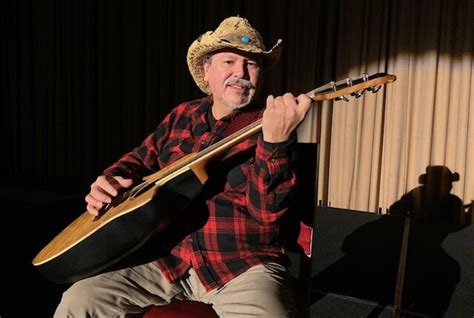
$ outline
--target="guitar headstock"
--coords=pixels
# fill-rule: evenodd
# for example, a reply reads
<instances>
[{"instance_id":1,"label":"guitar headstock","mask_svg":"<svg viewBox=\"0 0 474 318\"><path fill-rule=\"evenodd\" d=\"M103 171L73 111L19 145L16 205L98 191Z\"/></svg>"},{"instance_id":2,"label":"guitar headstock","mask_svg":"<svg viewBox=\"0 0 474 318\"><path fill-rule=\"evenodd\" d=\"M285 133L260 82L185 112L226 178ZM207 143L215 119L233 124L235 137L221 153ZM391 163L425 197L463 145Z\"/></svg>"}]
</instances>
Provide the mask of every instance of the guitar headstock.
<instances>
[{"instance_id":1,"label":"guitar headstock","mask_svg":"<svg viewBox=\"0 0 474 318\"><path fill-rule=\"evenodd\" d=\"M349 100L345 95L350 95L358 98L362 96L365 91L375 93L380 89L383 84L391 83L396 80L396 76L385 73L376 73L371 75L363 74L357 77L347 78L337 82L332 82L306 93L312 100L317 101L331 100L331 99L348 101Z\"/></svg>"}]
</instances>

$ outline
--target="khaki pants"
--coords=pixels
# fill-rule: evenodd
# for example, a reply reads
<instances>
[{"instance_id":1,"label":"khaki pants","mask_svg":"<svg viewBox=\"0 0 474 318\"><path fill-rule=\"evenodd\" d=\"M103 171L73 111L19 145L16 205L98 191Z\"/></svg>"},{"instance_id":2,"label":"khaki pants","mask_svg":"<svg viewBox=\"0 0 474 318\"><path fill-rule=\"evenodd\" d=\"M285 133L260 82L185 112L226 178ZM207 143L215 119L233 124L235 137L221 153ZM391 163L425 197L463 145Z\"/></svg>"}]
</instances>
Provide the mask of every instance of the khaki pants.
<instances>
[{"instance_id":1,"label":"khaki pants","mask_svg":"<svg viewBox=\"0 0 474 318\"><path fill-rule=\"evenodd\" d=\"M147 264L102 274L76 282L63 295L61 302L55 312L54 318L79 317L140 317L143 312L152 305L164 305L174 301L189 299L211 304L220 317L296 317L296 312L289 273L283 266L273 263L254 266L223 286L208 292L200 282L194 270L190 270L187 276L180 280L171 284L166 281L161 272L152 262Z\"/></svg>"}]
</instances>

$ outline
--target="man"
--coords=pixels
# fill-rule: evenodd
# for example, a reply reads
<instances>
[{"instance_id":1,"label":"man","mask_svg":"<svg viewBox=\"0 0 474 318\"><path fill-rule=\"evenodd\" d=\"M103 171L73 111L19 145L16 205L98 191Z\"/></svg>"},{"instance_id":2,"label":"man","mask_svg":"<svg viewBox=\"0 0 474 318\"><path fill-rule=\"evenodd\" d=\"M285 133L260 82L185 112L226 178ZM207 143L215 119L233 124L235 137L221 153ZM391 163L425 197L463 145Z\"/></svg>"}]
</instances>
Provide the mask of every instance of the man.
<instances>
[{"instance_id":1,"label":"man","mask_svg":"<svg viewBox=\"0 0 474 318\"><path fill-rule=\"evenodd\" d=\"M290 277L285 266L285 259L279 238L280 219L287 209L296 180L292 164L295 129L303 119L310 106L310 99L305 95L295 96L289 93L279 97L267 96L266 108L261 108L255 101L262 84L263 69L273 66L278 60L281 52L281 39L270 51L265 49L261 36L244 18L231 17L224 20L216 30L204 33L189 47L187 60L190 71L198 87L210 96L178 105L142 144L110 167L91 186L91 190L86 199L88 212L95 216L121 189L129 187L143 177L166 166L189 153L199 151L261 118L262 131L228 149L213 166L220 171L214 175L225 177L222 183L209 181L211 184L198 199L189 206L181 224L176 226L163 237L179 236L169 240L168 253L152 263L102 274L76 282L65 292L54 317L124 316L141 313L153 305L163 305L183 299L191 299L211 304L220 317L290 317L296 315ZM204 210L204 217L192 222Z\"/></svg>"}]
</instances>

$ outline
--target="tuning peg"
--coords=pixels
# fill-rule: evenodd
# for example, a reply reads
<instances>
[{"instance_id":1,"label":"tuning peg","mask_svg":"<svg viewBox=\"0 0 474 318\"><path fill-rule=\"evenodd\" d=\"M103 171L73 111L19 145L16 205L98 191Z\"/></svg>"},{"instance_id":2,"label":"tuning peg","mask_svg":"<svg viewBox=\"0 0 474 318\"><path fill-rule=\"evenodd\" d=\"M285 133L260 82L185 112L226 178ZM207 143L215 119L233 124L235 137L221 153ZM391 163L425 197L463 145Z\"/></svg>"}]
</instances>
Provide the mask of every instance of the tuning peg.
<instances>
[{"instance_id":1,"label":"tuning peg","mask_svg":"<svg viewBox=\"0 0 474 318\"><path fill-rule=\"evenodd\" d=\"M367 90L373 93L376 93L381 87L381 85L379 85L375 87L369 87Z\"/></svg>"},{"instance_id":2,"label":"tuning peg","mask_svg":"<svg viewBox=\"0 0 474 318\"><path fill-rule=\"evenodd\" d=\"M348 98L343 95L341 96L339 96L335 98L336 101L340 101L342 100L346 102L350 101L349 100Z\"/></svg>"},{"instance_id":3,"label":"tuning peg","mask_svg":"<svg viewBox=\"0 0 474 318\"><path fill-rule=\"evenodd\" d=\"M356 98L360 98L363 94L365 90L361 90L363 91L358 91L351 93L351 96L355 96Z\"/></svg>"}]
</instances>

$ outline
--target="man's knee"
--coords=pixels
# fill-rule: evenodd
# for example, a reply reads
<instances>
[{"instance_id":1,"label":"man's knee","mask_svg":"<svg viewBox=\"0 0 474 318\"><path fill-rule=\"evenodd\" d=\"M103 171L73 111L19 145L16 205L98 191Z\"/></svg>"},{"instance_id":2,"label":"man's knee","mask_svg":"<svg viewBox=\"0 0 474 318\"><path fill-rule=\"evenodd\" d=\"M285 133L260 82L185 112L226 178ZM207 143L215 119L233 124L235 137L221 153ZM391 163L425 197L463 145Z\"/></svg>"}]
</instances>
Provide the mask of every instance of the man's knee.
<instances>
[{"instance_id":1,"label":"man's knee","mask_svg":"<svg viewBox=\"0 0 474 318\"><path fill-rule=\"evenodd\" d=\"M97 307L93 304L99 304L102 302L101 297L101 293L94 286L89 280L85 280L77 282L64 292L61 299L60 303L56 310L55 317L67 317L72 313L86 313L88 308L92 308Z\"/></svg>"},{"instance_id":2,"label":"man's knee","mask_svg":"<svg viewBox=\"0 0 474 318\"><path fill-rule=\"evenodd\" d=\"M291 279L285 267L280 264L273 264L258 265L250 269L236 278L215 294L214 305L219 314L224 317L296 317L296 309Z\"/></svg>"}]
</instances>

